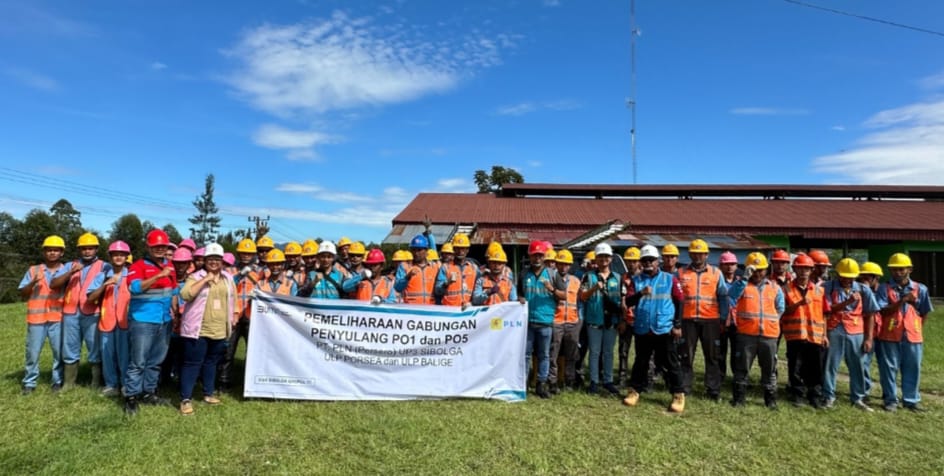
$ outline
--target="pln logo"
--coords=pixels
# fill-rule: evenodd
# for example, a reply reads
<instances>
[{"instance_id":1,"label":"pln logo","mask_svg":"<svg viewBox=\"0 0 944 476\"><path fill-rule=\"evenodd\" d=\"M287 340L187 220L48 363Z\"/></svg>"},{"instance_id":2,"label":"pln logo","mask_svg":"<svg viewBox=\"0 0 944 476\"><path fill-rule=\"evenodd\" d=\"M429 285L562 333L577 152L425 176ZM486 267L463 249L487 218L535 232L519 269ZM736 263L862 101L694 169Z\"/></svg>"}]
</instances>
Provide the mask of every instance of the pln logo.
<instances>
[{"instance_id":1,"label":"pln logo","mask_svg":"<svg viewBox=\"0 0 944 476\"><path fill-rule=\"evenodd\" d=\"M502 318L498 317L494 318L492 318L490 322L490 330L502 330L504 326L503 327L503 322Z\"/></svg>"}]
</instances>

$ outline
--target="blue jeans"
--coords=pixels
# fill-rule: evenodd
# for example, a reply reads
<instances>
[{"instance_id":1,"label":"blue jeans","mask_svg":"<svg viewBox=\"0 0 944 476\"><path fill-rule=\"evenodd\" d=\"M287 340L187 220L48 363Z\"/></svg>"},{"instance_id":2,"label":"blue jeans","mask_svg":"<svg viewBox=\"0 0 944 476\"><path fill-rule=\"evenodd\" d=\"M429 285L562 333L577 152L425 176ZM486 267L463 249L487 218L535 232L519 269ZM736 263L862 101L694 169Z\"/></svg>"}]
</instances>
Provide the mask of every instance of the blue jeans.
<instances>
[{"instance_id":1,"label":"blue jeans","mask_svg":"<svg viewBox=\"0 0 944 476\"><path fill-rule=\"evenodd\" d=\"M590 381L593 383L600 383L600 358L601 352L603 357L603 383L613 383L613 375L614 347L618 333L616 328L605 329L601 327L592 325L586 325L589 351L589 361Z\"/></svg>"},{"instance_id":2,"label":"blue jeans","mask_svg":"<svg viewBox=\"0 0 944 476\"><path fill-rule=\"evenodd\" d=\"M205 396L212 396L215 389L215 384L217 365L226 348L227 339L212 339L201 337L196 339L180 337L183 356L183 364L181 368L180 383L180 395L182 400L191 399L198 376L202 376L203 392Z\"/></svg>"},{"instance_id":3,"label":"blue jeans","mask_svg":"<svg viewBox=\"0 0 944 476\"><path fill-rule=\"evenodd\" d=\"M124 383L124 377L127 373L129 361L129 330L117 328L112 331L100 333L101 341L101 351L103 375L106 388L118 389L120 385Z\"/></svg>"},{"instance_id":4,"label":"blue jeans","mask_svg":"<svg viewBox=\"0 0 944 476\"><path fill-rule=\"evenodd\" d=\"M845 361L849 373L850 399L853 404L865 397L865 371L863 365L863 357L862 346L864 338L864 334L848 334L841 323L835 328L828 331L829 346L827 350L824 374L823 396L827 399L835 398L835 394L838 370L842 361Z\"/></svg>"},{"instance_id":5,"label":"blue jeans","mask_svg":"<svg viewBox=\"0 0 944 476\"><path fill-rule=\"evenodd\" d=\"M98 323L100 315L85 315L78 313L63 316L62 327L63 341L62 356L64 364L74 364L79 362L81 354L82 343L84 342L88 353L87 358L88 363L101 363Z\"/></svg>"},{"instance_id":6,"label":"blue jeans","mask_svg":"<svg viewBox=\"0 0 944 476\"><path fill-rule=\"evenodd\" d=\"M526 350L526 375L531 367L532 352L536 352L538 360L538 382L544 383L548 380L550 365L549 353L552 335L553 327L549 325L543 326L529 324L527 333Z\"/></svg>"},{"instance_id":7,"label":"blue jeans","mask_svg":"<svg viewBox=\"0 0 944 476\"><path fill-rule=\"evenodd\" d=\"M897 388L896 379L900 369L901 375L902 399L906 405L916 405L920 400L919 387L921 363L923 354L923 343L910 343L904 339L900 342L875 341L876 359L878 363L880 379L884 404L889 405L897 404Z\"/></svg>"},{"instance_id":8,"label":"blue jeans","mask_svg":"<svg viewBox=\"0 0 944 476\"><path fill-rule=\"evenodd\" d=\"M171 332L171 322L165 322L160 324L140 322L129 318L129 331L130 339L129 354L130 358L123 392L125 396L137 396L147 393L156 393L160 372L160 367L167 354Z\"/></svg>"},{"instance_id":9,"label":"blue jeans","mask_svg":"<svg viewBox=\"0 0 944 476\"><path fill-rule=\"evenodd\" d=\"M39 377L39 359L44 342L48 339L52 354L52 383L61 385L63 380L62 363L60 356L61 328L61 322L48 322L43 324L28 324L25 345L25 375L22 381L23 387L35 388Z\"/></svg>"}]
</instances>

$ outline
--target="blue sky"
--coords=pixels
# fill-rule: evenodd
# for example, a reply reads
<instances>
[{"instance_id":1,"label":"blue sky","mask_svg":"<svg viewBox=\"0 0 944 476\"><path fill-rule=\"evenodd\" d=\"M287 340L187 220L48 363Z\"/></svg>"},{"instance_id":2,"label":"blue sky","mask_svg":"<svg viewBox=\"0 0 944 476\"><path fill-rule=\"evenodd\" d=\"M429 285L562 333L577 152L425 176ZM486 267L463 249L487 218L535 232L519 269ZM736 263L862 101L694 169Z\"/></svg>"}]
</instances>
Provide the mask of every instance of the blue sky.
<instances>
[{"instance_id":1,"label":"blue sky","mask_svg":"<svg viewBox=\"0 0 944 476\"><path fill-rule=\"evenodd\" d=\"M147 2L143 1L57 2L1 0L0 25L0 208L17 216L65 197L81 210L85 224L106 232L114 218L129 211L160 224L171 222L184 232L206 173L215 173L224 230L246 227L248 215L270 215L275 240L348 237L379 242L389 230L391 218L421 191L473 192L472 172L498 165L516 167L528 182L631 183L629 1L559 0L449 2L401 1ZM944 37L822 11L781 0L717 1L643 0L637 1L637 146L639 183L846 183L943 184L944 172ZM815 4L930 30L944 31L944 1L814 0Z\"/></svg>"}]
</instances>

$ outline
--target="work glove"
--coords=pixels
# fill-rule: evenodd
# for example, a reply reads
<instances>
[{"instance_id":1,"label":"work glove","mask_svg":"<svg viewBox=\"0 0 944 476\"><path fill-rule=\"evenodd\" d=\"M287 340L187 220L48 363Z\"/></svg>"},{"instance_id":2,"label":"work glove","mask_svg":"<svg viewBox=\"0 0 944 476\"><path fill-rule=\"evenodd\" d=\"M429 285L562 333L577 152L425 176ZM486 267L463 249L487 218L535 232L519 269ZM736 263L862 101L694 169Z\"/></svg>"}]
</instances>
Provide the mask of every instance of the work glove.
<instances>
[{"instance_id":1,"label":"work glove","mask_svg":"<svg viewBox=\"0 0 944 476\"><path fill-rule=\"evenodd\" d=\"M288 270L285 274L286 278L292 278L294 274L295 273L291 270Z\"/></svg>"},{"instance_id":2,"label":"work glove","mask_svg":"<svg viewBox=\"0 0 944 476\"><path fill-rule=\"evenodd\" d=\"M373 296L370 301L370 304L375 305L380 305L381 303L381 298L378 296Z\"/></svg>"},{"instance_id":3,"label":"work glove","mask_svg":"<svg viewBox=\"0 0 944 476\"><path fill-rule=\"evenodd\" d=\"M245 266L245 267L241 269L239 273L241 276L245 276L249 274L252 271L250 266Z\"/></svg>"},{"instance_id":4,"label":"work glove","mask_svg":"<svg viewBox=\"0 0 944 476\"><path fill-rule=\"evenodd\" d=\"M753 265L747 265L744 270L744 274L745 278L750 278L756 270L755 266Z\"/></svg>"},{"instance_id":5,"label":"work glove","mask_svg":"<svg viewBox=\"0 0 944 476\"><path fill-rule=\"evenodd\" d=\"M371 279L372 275L371 271L367 269L365 269L360 272L361 276L365 279Z\"/></svg>"}]
</instances>

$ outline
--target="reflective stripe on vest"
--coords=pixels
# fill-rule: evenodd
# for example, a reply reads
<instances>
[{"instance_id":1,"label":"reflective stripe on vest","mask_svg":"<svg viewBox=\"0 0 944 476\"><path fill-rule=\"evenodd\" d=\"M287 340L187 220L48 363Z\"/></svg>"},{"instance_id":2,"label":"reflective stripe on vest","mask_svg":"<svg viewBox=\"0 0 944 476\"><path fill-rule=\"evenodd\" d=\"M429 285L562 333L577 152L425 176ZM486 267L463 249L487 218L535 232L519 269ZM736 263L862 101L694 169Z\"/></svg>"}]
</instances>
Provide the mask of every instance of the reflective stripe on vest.
<instances>
[{"instance_id":1,"label":"reflective stripe on vest","mask_svg":"<svg viewBox=\"0 0 944 476\"><path fill-rule=\"evenodd\" d=\"M382 302L387 302L387 299L393 286L391 280L386 276L381 276L380 279L375 282L365 279L360 282L355 293L355 299L363 301L369 301L375 296L379 296Z\"/></svg>"},{"instance_id":2,"label":"reflective stripe on vest","mask_svg":"<svg viewBox=\"0 0 944 476\"><path fill-rule=\"evenodd\" d=\"M761 336L769 338L777 338L780 333L780 325L779 316L776 309L777 285L769 281L765 281L765 285L761 288L749 282L737 302L737 313L736 317L738 333L751 336Z\"/></svg>"},{"instance_id":3,"label":"reflective stripe on vest","mask_svg":"<svg viewBox=\"0 0 944 476\"><path fill-rule=\"evenodd\" d=\"M884 341L899 342L906 338L909 343L923 343L923 333L921 316L917 312L914 304L904 304L895 314L888 316L882 316L882 321L875 339ZM896 304L900 299L900 295L891 285L886 284L887 295L889 304ZM915 298L916 304L920 296L920 287L917 282L911 281L911 293Z\"/></svg>"},{"instance_id":4,"label":"reflective stripe on vest","mask_svg":"<svg viewBox=\"0 0 944 476\"><path fill-rule=\"evenodd\" d=\"M806 297L810 297L810 303L799 306L792 312L783 314L780 323L784 338L788 341L805 341L817 344L823 344L825 323L823 314L824 292L820 286L812 286L808 289L805 297L796 286L794 281L784 286L787 305L805 301Z\"/></svg>"},{"instance_id":5,"label":"reflective stripe on vest","mask_svg":"<svg viewBox=\"0 0 944 476\"><path fill-rule=\"evenodd\" d=\"M252 270L246 276L242 276L236 284L236 303L237 317L249 319L251 316L251 293L255 286L252 281L252 279L258 280L258 274Z\"/></svg>"},{"instance_id":6,"label":"reflective stripe on vest","mask_svg":"<svg viewBox=\"0 0 944 476\"><path fill-rule=\"evenodd\" d=\"M115 284L109 286L104 290L101 302L101 314L98 323L98 327L101 332L111 332L117 327L121 329L128 329L128 312L131 296L126 276L120 276L119 281Z\"/></svg>"},{"instance_id":7,"label":"reflective stripe on vest","mask_svg":"<svg viewBox=\"0 0 944 476\"><path fill-rule=\"evenodd\" d=\"M844 296L837 287L833 287L830 297L830 304L832 308L830 316L827 322L827 328L830 330L835 329L841 322L847 333L855 335L864 333L863 315L862 308L862 297L860 293L860 298L852 311L839 310L833 306L845 300L849 293ZM856 288L850 288L850 293Z\"/></svg>"},{"instance_id":8,"label":"reflective stripe on vest","mask_svg":"<svg viewBox=\"0 0 944 476\"><path fill-rule=\"evenodd\" d=\"M403 292L403 302L409 304L435 304L433 292L435 283L436 276L438 272L437 268L429 264L423 266L413 265L407 272L413 269L418 269L418 273L409 278L408 282Z\"/></svg>"},{"instance_id":9,"label":"reflective stripe on vest","mask_svg":"<svg viewBox=\"0 0 944 476\"><path fill-rule=\"evenodd\" d=\"M683 268L678 271L678 277L684 293L683 314L683 319L717 319L721 316L717 296L718 285L722 275L718 269L708 264L703 271L697 272L688 267Z\"/></svg>"},{"instance_id":10,"label":"reflective stripe on vest","mask_svg":"<svg viewBox=\"0 0 944 476\"><path fill-rule=\"evenodd\" d=\"M75 314L80 311L85 315L95 315L98 311L98 306L87 301L88 289L92 282L94 277L101 272L104 264L103 260L97 259L86 267L90 268L83 273L82 271L76 273L71 276L65 287L65 296L63 306L63 315L70 315ZM81 274L85 274L85 279L81 279Z\"/></svg>"},{"instance_id":11,"label":"reflective stripe on vest","mask_svg":"<svg viewBox=\"0 0 944 476\"><path fill-rule=\"evenodd\" d=\"M291 293L292 279L284 279L280 281L278 288L273 291L272 289L271 282L267 280L260 283L259 288L262 291L275 294L288 296L292 294Z\"/></svg>"},{"instance_id":12,"label":"reflective stripe on vest","mask_svg":"<svg viewBox=\"0 0 944 476\"><path fill-rule=\"evenodd\" d=\"M39 273L40 279L33 287L30 297L27 302L27 324L43 324L49 322L59 322L62 320L64 295L61 291L57 292L51 289L45 273L47 269L45 265L38 265L30 267L30 280Z\"/></svg>"},{"instance_id":13,"label":"reflective stripe on vest","mask_svg":"<svg viewBox=\"0 0 944 476\"><path fill-rule=\"evenodd\" d=\"M580 280L574 276L569 274L565 277L566 283L565 293L566 297L562 300L558 300L554 318L554 324L576 323L579 321L578 308L578 297L580 290Z\"/></svg>"},{"instance_id":14,"label":"reflective stripe on vest","mask_svg":"<svg viewBox=\"0 0 944 476\"><path fill-rule=\"evenodd\" d=\"M466 262L461 267L453 263L451 263L445 266L446 280L455 278L455 281L447 286L442 301L442 305L460 306L464 303L471 303L471 298L474 287L476 276L476 272L475 267L470 263Z\"/></svg>"}]
</instances>

